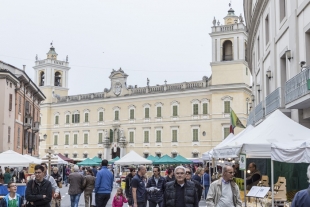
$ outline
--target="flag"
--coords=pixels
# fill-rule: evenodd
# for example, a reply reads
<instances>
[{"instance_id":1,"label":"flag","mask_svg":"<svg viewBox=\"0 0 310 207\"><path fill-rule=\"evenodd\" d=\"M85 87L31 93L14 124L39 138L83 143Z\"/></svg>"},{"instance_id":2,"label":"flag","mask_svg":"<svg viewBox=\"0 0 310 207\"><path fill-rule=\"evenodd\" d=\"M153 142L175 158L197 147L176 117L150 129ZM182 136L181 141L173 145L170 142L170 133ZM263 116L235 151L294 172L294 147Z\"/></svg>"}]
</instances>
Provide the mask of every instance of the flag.
<instances>
[{"instance_id":1,"label":"flag","mask_svg":"<svg viewBox=\"0 0 310 207\"><path fill-rule=\"evenodd\" d=\"M230 133L234 133L234 128L237 127L241 128L245 128L245 127L235 113L231 108L230 116L231 122L230 129Z\"/></svg>"}]
</instances>

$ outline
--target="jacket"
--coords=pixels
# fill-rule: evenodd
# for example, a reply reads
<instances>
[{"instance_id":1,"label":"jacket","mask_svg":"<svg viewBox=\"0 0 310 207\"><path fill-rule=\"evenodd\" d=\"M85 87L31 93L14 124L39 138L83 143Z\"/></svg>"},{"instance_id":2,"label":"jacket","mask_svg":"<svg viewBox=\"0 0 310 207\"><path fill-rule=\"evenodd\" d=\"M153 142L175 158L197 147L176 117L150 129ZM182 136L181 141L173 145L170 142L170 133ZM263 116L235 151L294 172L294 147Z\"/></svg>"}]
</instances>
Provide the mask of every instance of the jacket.
<instances>
[{"instance_id":1,"label":"jacket","mask_svg":"<svg viewBox=\"0 0 310 207\"><path fill-rule=\"evenodd\" d=\"M197 192L195 188L195 184L193 182L189 181L185 181L184 188L184 206L187 207L198 207L198 199ZM162 206L167 207L176 207L176 189L177 181L173 181L175 182L170 182L166 183L164 195L163 204Z\"/></svg>"},{"instance_id":2,"label":"jacket","mask_svg":"<svg viewBox=\"0 0 310 207\"><path fill-rule=\"evenodd\" d=\"M254 186L258 186L257 185L261 179L261 175L260 171L257 170L252 173L250 175L247 179L246 177L246 185L247 183L246 189L249 190Z\"/></svg>"},{"instance_id":3,"label":"jacket","mask_svg":"<svg viewBox=\"0 0 310 207\"><path fill-rule=\"evenodd\" d=\"M303 190L300 191L296 193L292 202L291 207L308 207L310 204L310 184L309 187L307 189Z\"/></svg>"},{"instance_id":4,"label":"jacket","mask_svg":"<svg viewBox=\"0 0 310 207\"><path fill-rule=\"evenodd\" d=\"M198 199L200 201L202 194L203 187L202 187L201 183L200 183L196 180L194 180L193 177L191 181L194 182L197 193Z\"/></svg>"},{"instance_id":5,"label":"jacket","mask_svg":"<svg viewBox=\"0 0 310 207\"><path fill-rule=\"evenodd\" d=\"M171 179L168 174L165 178L167 183L173 181L175 181L175 177L173 175Z\"/></svg>"},{"instance_id":6,"label":"jacket","mask_svg":"<svg viewBox=\"0 0 310 207\"><path fill-rule=\"evenodd\" d=\"M10 173L4 173L3 178L4 176L3 181L4 179L4 184L8 184L11 180L12 177Z\"/></svg>"},{"instance_id":7,"label":"jacket","mask_svg":"<svg viewBox=\"0 0 310 207\"><path fill-rule=\"evenodd\" d=\"M220 198L222 194L222 178L219 178L221 179L215 181L212 183L211 183L207 196L206 202L208 207L216 207ZM233 196L232 201L232 206L237 207L241 207L242 205L242 201L241 203L239 188L237 184L235 182L231 181L230 182Z\"/></svg>"},{"instance_id":8,"label":"jacket","mask_svg":"<svg viewBox=\"0 0 310 207\"><path fill-rule=\"evenodd\" d=\"M204 173L203 176L203 185L205 186L209 186L210 184L210 177L208 173Z\"/></svg>"},{"instance_id":9,"label":"jacket","mask_svg":"<svg viewBox=\"0 0 310 207\"><path fill-rule=\"evenodd\" d=\"M96 178L95 177L91 175L87 175L84 179L84 180L83 184L84 194L86 193L91 194L95 187L95 182Z\"/></svg>"},{"instance_id":10,"label":"jacket","mask_svg":"<svg viewBox=\"0 0 310 207\"><path fill-rule=\"evenodd\" d=\"M154 192L148 192L148 198L146 198L150 201L157 202L155 203L162 202L165 189L166 179L164 177L160 176L159 176L157 185L154 178L154 174L148 181L147 186L145 187L149 188L151 187L155 187L161 190Z\"/></svg>"},{"instance_id":11,"label":"jacket","mask_svg":"<svg viewBox=\"0 0 310 207\"><path fill-rule=\"evenodd\" d=\"M132 195L132 193L130 189L131 185L131 181L133 177L132 174L133 173L129 173L126 177L125 180L126 185L125 186L125 194L127 198L130 198Z\"/></svg>"},{"instance_id":12,"label":"jacket","mask_svg":"<svg viewBox=\"0 0 310 207\"><path fill-rule=\"evenodd\" d=\"M8 207L9 195L8 193L4 198L0 200L0 207ZM24 198L23 200L23 197L16 193L17 206L20 207L22 206L23 202Z\"/></svg>"},{"instance_id":13,"label":"jacket","mask_svg":"<svg viewBox=\"0 0 310 207\"><path fill-rule=\"evenodd\" d=\"M116 195L115 195L112 202L112 207L123 207L123 203L127 203L129 201L123 196L119 197L119 198L118 200Z\"/></svg>"},{"instance_id":14,"label":"jacket","mask_svg":"<svg viewBox=\"0 0 310 207\"><path fill-rule=\"evenodd\" d=\"M48 175L47 175L43 178L51 182L52 188L54 193L59 193L60 191L60 190L55 180L52 176Z\"/></svg>"},{"instance_id":15,"label":"jacket","mask_svg":"<svg viewBox=\"0 0 310 207\"><path fill-rule=\"evenodd\" d=\"M51 182L45 179L44 178L40 185L34 180L30 180L27 184L25 196L25 199L30 202L33 202L35 207L50 207L50 203L52 199L52 187ZM43 199L43 195L46 195L45 199L44 197Z\"/></svg>"},{"instance_id":16,"label":"jacket","mask_svg":"<svg viewBox=\"0 0 310 207\"><path fill-rule=\"evenodd\" d=\"M110 170L108 170L106 166L102 166L101 170L98 171L97 174L95 185L95 193L109 194L112 192L114 177L113 179L113 175Z\"/></svg>"},{"instance_id":17,"label":"jacket","mask_svg":"<svg viewBox=\"0 0 310 207\"><path fill-rule=\"evenodd\" d=\"M62 181L62 177L61 176L57 171L56 175L55 173L52 173L51 175L54 179L56 183L57 183Z\"/></svg>"},{"instance_id":18,"label":"jacket","mask_svg":"<svg viewBox=\"0 0 310 207\"><path fill-rule=\"evenodd\" d=\"M69 195L74 195L81 194L83 191L83 185L84 179L83 175L82 175L78 172L73 172L75 173L71 173L68 178L68 183L70 184L68 192Z\"/></svg>"}]
</instances>

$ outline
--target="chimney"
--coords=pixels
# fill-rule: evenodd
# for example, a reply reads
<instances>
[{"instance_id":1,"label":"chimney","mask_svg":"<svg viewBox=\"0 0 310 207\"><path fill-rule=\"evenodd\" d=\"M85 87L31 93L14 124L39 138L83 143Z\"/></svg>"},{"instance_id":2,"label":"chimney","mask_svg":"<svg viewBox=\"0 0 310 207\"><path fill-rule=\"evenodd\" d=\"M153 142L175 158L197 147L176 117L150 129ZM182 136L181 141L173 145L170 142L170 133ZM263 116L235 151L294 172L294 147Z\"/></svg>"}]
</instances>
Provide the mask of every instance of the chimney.
<instances>
[{"instance_id":1,"label":"chimney","mask_svg":"<svg viewBox=\"0 0 310 207\"><path fill-rule=\"evenodd\" d=\"M23 71L25 71L26 67L26 65L23 65Z\"/></svg>"}]
</instances>

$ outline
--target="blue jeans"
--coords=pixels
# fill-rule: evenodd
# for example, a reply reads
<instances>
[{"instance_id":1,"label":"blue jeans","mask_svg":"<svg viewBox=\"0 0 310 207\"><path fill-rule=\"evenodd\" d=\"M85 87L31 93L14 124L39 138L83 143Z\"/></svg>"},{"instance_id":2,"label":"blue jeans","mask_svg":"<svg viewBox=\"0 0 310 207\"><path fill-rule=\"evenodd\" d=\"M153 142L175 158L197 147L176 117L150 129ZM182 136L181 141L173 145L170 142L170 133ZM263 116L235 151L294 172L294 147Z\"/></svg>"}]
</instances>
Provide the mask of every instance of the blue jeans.
<instances>
[{"instance_id":1,"label":"blue jeans","mask_svg":"<svg viewBox=\"0 0 310 207\"><path fill-rule=\"evenodd\" d=\"M78 205L81 194L77 194L75 195L70 195L71 205L71 207L78 207Z\"/></svg>"},{"instance_id":2,"label":"blue jeans","mask_svg":"<svg viewBox=\"0 0 310 207\"><path fill-rule=\"evenodd\" d=\"M206 199L208 193L209 187L209 185L204 185L204 189L205 187L204 192L204 198Z\"/></svg>"}]
</instances>

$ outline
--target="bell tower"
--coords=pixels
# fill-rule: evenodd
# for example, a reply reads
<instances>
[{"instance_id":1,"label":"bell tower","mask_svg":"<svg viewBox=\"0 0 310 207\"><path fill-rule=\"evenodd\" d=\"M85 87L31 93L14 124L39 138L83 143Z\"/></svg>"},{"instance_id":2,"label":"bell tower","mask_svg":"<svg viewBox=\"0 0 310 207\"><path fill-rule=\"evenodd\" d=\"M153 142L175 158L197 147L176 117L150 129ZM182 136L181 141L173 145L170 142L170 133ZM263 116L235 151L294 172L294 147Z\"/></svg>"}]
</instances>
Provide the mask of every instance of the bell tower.
<instances>
[{"instance_id":1,"label":"bell tower","mask_svg":"<svg viewBox=\"0 0 310 207\"><path fill-rule=\"evenodd\" d=\"M227 15L224 18L224 26L214 16L212 31L210 35L212 39L212 60L211 64L212 71L211 84L214 85L231 84L244 83L250 86L250 74L246 60L246 52L247 38L248 36L242 15L238 16L235 15L235 11L231 8L230 8Z\"/></svg>"},{"instance_id":2,"label":"bell tower","mask_svg":"<svg viewBox=\"0 0 310 207\"><path fill-rule=\"evenodd\" d=\"M45 103L51 103L56 101L55 97L56 95L63 96L67 96L69 88L68 87L68 74L70 69L67 55L66 60L61 60L63 61L57 59L58 55L55 50L52 43L47 55L46 59L39 60L36 54L35 66L33 67L35 71L35 83L39 86L41 91L45 94L46 98Z\"/></svg>"}]
</instances>

